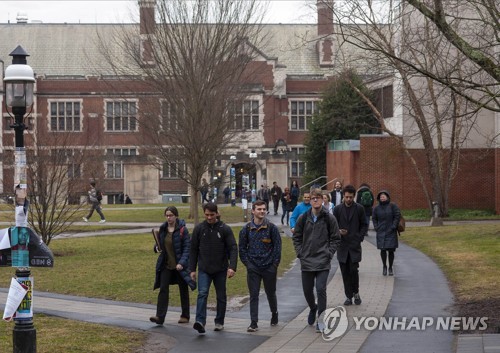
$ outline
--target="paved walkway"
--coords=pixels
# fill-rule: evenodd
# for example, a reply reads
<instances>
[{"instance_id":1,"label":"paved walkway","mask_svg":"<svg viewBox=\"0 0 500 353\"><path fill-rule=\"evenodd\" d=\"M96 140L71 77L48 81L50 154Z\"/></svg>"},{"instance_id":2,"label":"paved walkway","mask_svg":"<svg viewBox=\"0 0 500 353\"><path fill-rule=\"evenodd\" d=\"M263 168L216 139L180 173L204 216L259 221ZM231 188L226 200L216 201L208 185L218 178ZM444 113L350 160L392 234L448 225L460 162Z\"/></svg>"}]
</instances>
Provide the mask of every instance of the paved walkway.
<instances>
[{"instance_id":1,"label":"paved walkway","mask_svg":"<svg viewBox=\"0 0 500 353\"><path fill-rule=\"evenodd\" d=\"M363 260L360 267L360 293L363 301L362 305L346 307L349 322L347 332L339 338L328 341L307 324L308 309L303 298L300 279L300 267L297 263L278 281L278 292L280 319L279 326L269 327L270 314L265 295L261 296L260 309L259 332L247 334L246 329L249 323L249 313L248 304L235 311L227 313L224 332L213 332L214 311L209 311L206 335L199 335L192 328L192 322L188 326L177 324L180 308L170 308L164 326L158 327L147 320L155 311L155 305L136 304L46 293L34 292L34 312L142 330L166 335L165 342L174 342L165 347L165 352L229 352L256 353L281 352L285 353L296 352L453 352L461 353L500 352L500 335L491 334L477 335L455 335L450 331L438 331L434 329L401 331L355 329L353 317L394 317L453 316L451 309L453 299L446 280L436 264L423 254L403 244L396 252L395 277L382 276L379 253L374 244L374 233L370 230L370 235L363 244ZM328 309L342 305L344 300L342 280L336 259L332 263L332 273L328 288ZM0 309L6 301L7 289L0 289ZM137 224L138 228L131 232L144 232L144 227L155 226L148 224ZM279 217L270 216L271 220L279 224ZM190 310L194 318L195 307ZM285 228L285 235L290 232ZM109 232L98 232L102 235Z\"/></svg>"}]
</instances>

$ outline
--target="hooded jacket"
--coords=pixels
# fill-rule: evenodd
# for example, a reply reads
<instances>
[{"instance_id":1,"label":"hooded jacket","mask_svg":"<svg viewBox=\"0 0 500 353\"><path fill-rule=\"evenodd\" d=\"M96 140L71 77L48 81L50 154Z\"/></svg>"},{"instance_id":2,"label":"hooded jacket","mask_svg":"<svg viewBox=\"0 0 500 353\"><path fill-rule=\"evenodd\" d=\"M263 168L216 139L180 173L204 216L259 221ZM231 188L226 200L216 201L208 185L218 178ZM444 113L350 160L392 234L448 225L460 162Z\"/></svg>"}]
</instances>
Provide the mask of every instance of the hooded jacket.
<instances>
[{"instance_id":1,"label":"hooded jacket","mask_svg":"<svg viewBox=\"0 0 500 353\"><path fill-rule=\"evenodd\" d=\"M378 205L374 208L372 216L373 225L376 232L377 248L380 249L389 249L398 247L397 227L401 216L400 210L398 206L390 201L390 195L388 191L383 190L378 193L377 197ZM388 199L387 201L383 202L380 201L380 194L386 194Z\"/></svg>"}]
</instances>

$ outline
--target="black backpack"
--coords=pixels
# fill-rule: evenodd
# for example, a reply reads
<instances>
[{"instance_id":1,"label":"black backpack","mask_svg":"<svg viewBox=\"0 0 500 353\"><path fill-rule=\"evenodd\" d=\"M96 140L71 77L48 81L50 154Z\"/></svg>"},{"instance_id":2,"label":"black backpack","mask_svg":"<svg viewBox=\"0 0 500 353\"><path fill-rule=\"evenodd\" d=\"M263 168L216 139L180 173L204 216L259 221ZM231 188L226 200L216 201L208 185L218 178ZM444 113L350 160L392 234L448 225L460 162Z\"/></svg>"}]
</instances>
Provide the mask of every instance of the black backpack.
<instances>
[{"instance_id":1,"label":"black backpack","mask_svg":"<svg viewBox=\"0 0 500 353\"><path fill-rule=\"evenodd\" d=\"M103 196L101 191L99 190L97 190L96 193L96 197L99 202L102 201Z\"/></svg>"}]
</instances>

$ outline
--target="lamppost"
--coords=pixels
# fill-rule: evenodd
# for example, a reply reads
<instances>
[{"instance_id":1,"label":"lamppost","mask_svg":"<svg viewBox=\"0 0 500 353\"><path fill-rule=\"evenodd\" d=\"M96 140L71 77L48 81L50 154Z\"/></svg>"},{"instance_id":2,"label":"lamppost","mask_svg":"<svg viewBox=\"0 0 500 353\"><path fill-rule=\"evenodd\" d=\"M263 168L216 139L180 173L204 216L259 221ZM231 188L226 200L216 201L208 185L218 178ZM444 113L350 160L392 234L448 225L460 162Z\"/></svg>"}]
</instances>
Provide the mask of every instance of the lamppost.
<instances>
[{"instance_id":1,"label":"lamppost","mask_svg":"<svg viewBox=\"0 0 500 353\"><path fill-rule=\"evenodd\" d=\"M234 163L231 164L230 173L230 181L231 201L231 206L236 206L236 172L235 168ZM236 160L236 156L232 155L231 154L230 159L232 161Z\"/></svg>"},{"instance_id":2,"label":"lamppost","mask_svg":"<svg viewBox=\"0 0 500 353\"><path fill-rule=\"evenodd\" d=\"M11 229L12 259L12 266L16 268L16 276L18 281L28 285L28 292L23 300L22 306L24 315L16 316L13 334L13 353L27 353L36 352L36 330L33 324L32 307L32 290L30 276L28 244L30 240L27 225L28 211L27 188L26 153L24 145L24 131L26 127L24 123L24 117L28 108L33 104L34 73L32 69L27 63L26 57L30 55L19 45L14 51L8 54L13 57L12 64L6 68L4 77L5 91L5 103L14 116L14 122L11 126L15 132L15 166L14 170L15 212L16 227ZM13 243L16 237L16 244ZM28 233L28 239L25 238Z\"/></svg>"}]
</instances>

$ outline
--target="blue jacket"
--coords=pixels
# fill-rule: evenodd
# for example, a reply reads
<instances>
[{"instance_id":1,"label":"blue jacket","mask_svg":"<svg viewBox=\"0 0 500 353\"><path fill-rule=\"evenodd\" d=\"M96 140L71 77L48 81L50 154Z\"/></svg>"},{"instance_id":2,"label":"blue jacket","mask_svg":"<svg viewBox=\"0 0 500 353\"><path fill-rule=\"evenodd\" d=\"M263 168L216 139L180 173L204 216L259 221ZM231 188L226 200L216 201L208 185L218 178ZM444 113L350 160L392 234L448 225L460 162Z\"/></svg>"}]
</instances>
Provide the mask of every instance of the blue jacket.
<instances>
[{"instance_id":1,"label":"blue jacket","mask_svg":"<svg viewBox=\"0 0 500 353\"><path fill-rule=\"evenodd\" d=\"M289 220L290 228L295 228L295 225L297 220L299 216L306 212L311 208L311 204L306 204L303 202L300 204L296 206Z\"/></svg>"},{"instance_id":2,"label":"blue jacket","mask_svg":"<svg viewBox=\"0 0 500 353\"><path fill-rule=\"evenodd\" d=\"M239 234L239 255L242 262L247 268L255 267L261 269L267 268L273 264L278 268L281 258L281 239L278 228L268 220L264 218L264 221L261 225L257 226L252 222L247 223L241 230Z\"/></svg>"},{"instance_id":3,"label":"blue jacket","mask_svg":"<svg viewBox=\"0 0 500 353\"><path fill-rule=\"evenodd\" d=\"M189 286L193 291L196 287L196 283L192 280L188 269L189 261L190 247L191 243L188 230L185 225L185 221L178 219L175 226L175 229L172 235L173 246L177 264L181 264L184 268L180 272L182 278ZM158 257L156 267L156 273L154 286L153 290L160 287L160 277L161 271L165 268L167 261L166 257L167 253L165 247L165 239L167 232L168 223L166 222L159 227L159 234L161 251ZM174 281L169 284L176 284ZM183 228L184 226L182 234L181 233L182 226Z\"/></svg>"}]
</instances>

